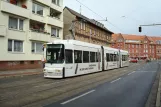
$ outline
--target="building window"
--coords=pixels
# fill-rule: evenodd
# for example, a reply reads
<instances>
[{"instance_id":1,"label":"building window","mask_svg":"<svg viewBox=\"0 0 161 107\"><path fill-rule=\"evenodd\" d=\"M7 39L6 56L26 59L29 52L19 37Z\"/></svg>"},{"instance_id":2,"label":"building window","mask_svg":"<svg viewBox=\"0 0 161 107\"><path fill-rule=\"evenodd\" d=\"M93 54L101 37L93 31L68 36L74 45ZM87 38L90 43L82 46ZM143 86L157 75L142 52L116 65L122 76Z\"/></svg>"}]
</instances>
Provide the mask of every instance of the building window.
<instances>
[{"instance_id":1,"label":"building window","mask_svg":"<svg viewBox=\"0 0 161 107\"><path fill-rule=\"evenodd\" d=\"M17 40L8 40L8 51L11 52L23 52L23 41Z\"/></svg>"},{"instance_id":2,"label":"building window","mask_svg":"<svg viewBox=\"0 0 161 107\"><path fill-rule=\"evenodd\" d=\"M83 28L85 31L86 29L86 23L82 24L84 25Z\"/></svg>"},{"instance_id":3,"label":"building window","mask_svg":"<svg viewBox=\"0 0 161 107\"><path fill-rule=\"evenodd\" d=\"M43 52L43 48L42 50L43 43L39 42L32 42L32 48L31 52L34 53L38 53L42 54Z\"/></svg>"},{"instance_id":4,"label":"building window","mask_svg":"<svg viewBox=\"0 0 161 107\"><path fill-rule=\"evenodd\" d=\"M90 29L90 35L92 35L92 29Z\"/></svg>"},{"instance_id":5,"label":"building window","mask_svg":"<svg viewBox=\"0 0 161 107\"><path fill-rule=\"evenodd\" d=\"M96 36L96 31L94 29L94 36Z\"/></svg>"},{"instance_id":6,"label":"building window","mask_svg":"<svg viewBox=\"0 0 161 107\"><path fill-rule=\"evenodd\" d=\"M23 20L18 18L10 17L9 18L9 28L13 29L22 30L23 30Z\"/></svg>"},{"instance_id":7,"label":"building window","mask_svg":"<svg viewBox=\"0 0 161 107\"><path fill-rule=\"evenodd\" d=\"M60 6L60 1L58 0L52 0L52 4L53 3L57 5Z\"/></svg>"},{"instance_id":8,"label":"building window","mask_svg":"<svg viewBox=\"0 0 161 107\"><path fill-rule=\"evenodd\" d=\"M59 37L59 29L57 28L51 28L51 36L54 37Z\"/></svg>"},{"instance_id":9,"label":"building window","mask_svg":"<svg viewBox=\"0 0 161 107\"><path fill-rule=\"evenodd\" d=\"M130 49L130 44L128 45L129 47Z\"/></svg>"},{"instance_id":10,"label":"building window","mask_svg":"<svg viewBox=\"0 0 161 107\"><path fill-rule=\"evenodd\" d=\"M132 45L132 48L134 48L134 45Z\"/></svg>"},{"instance_id":11,"label":"building window","mask_svg":"<svg viewBox=\"0 0 161 107\"><path fill-rule=\"evenodd\" d=\"M82 20L81 22L81 29L84 30L86 29L86 25Z\"/></svg>"},{"instance_id":12,"label":"building window","mask_svg":"<svg viewBox=\"0 0 161 107\"><path fill-rule=\"evenodd\" d=\"M35 3L33 3L32 8L32 12L36 14L42 15L43 17L43 7L42 6Z\"/></svg>"}]
</instances>

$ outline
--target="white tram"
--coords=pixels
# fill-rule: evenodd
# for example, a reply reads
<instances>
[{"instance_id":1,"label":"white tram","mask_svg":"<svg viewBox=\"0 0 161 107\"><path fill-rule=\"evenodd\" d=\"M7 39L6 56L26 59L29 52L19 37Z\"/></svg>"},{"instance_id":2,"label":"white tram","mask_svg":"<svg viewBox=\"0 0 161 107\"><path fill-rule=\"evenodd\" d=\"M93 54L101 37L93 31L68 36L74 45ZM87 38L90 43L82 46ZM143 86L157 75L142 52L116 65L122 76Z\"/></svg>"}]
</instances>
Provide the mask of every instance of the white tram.
<instances>
[{"instance_id":1,"label":"white tram","mask_svg":"<svg viewBox=\"0 0 161 107\"><path fill-rule=\"evenodd\" d=\"M107 70L112 69L123 67L129 65L128 56L128 52L126 51L115 49L107 47L79 41L73 40L56 40L52 43L47 43L44 47L44 56L46 61L44 69L44 77L47 78L61 78L75 76L91 73Z\"/></svg>"}]
</instances>

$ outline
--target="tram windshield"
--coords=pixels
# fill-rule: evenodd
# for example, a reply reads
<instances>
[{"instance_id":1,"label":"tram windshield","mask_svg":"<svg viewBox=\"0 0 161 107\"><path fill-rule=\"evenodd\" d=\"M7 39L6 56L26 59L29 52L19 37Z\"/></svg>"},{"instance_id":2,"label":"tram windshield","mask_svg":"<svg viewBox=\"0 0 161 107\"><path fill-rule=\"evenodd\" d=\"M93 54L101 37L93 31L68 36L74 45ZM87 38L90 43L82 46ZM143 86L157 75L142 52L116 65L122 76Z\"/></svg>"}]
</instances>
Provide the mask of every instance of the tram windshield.
<instances>
[{"instance_id":1,"label":"tram windshield","mask_svg":"<svg viewBox=\"0 0 161 107\"><path fill-rule=\"evenodd\" d=\"M60 44L48 44L47 46L46 55L46 59L47 63L52 63L57 64L60 63L58 64L63 63L64 63L64 45Z\"/></svg>"}]
</instances>

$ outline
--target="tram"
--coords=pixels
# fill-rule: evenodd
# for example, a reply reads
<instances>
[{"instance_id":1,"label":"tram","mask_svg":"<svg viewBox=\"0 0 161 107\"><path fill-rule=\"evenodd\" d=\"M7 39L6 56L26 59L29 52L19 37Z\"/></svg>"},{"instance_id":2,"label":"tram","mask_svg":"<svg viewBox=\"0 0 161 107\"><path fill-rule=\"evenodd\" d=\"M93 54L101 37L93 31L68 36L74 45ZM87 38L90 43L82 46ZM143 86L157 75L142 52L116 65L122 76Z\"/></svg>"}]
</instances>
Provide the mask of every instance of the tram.
<instances>
[{"instance_id":1,"label":"tram","mask_svg":"<svg viewBox=\"0 0 161 107\"><path fill-rule=\"evenodd\" d=\"M44 50L45 66L43 71L44 73L44 77L47 78L62 78L75 76L92 73L96 72L100 72L112 69L114 69L122 67L129 66L128 55L128 51L120 50L108 47L102 46L84 42L79 41L75 40L55 40L54 42L48 43L44 45Z\"/></svg>"}]
</instances>

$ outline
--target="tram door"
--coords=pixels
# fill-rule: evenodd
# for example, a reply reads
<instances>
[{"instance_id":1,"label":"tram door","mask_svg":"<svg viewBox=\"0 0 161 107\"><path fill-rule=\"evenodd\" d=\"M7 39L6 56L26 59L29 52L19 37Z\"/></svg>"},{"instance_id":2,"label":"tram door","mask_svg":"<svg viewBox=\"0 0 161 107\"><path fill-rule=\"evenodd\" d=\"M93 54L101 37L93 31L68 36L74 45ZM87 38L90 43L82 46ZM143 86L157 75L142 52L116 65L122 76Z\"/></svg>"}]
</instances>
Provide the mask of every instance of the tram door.
<instances>
[{"instance_id":1,"label":"tram door","mask_svg":"<svg viewBox=\"0 0 161 107\"><path fill-rule=\"evenodd\" d=\"M120 50L119 51L119 56L118 54L119 59L118 57L119 61L117 62L119 62L119 66L117 67L121 68L122 58L122 56Z\"/></svg>"},{"instance_id":2,"label":"tram door","mask_svg":"<svg viewBox=\"0 0 161 107\"><path fill-rule=\"evenodd\" d=\"M102 52L102 71L104 71L104 62L105 64L104 60L105 62L104 54L104 50L103 46L101 46Z\"/></svg>"}]
</instances>

